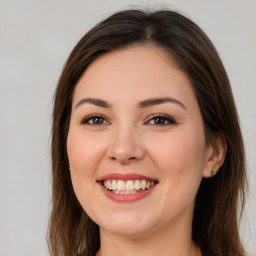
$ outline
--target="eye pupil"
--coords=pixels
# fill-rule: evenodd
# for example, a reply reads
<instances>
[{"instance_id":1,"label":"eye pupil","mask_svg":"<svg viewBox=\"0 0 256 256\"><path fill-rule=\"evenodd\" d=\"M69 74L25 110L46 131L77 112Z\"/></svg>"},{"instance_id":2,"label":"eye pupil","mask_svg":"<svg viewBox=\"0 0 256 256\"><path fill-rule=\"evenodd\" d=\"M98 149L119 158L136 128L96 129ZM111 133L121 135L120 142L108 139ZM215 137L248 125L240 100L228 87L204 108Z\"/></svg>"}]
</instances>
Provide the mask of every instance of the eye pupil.
<instances>
[{"instance_id":1,"label":"eye pupil","mask_svg":"<svg viewBox=\"0 0 256 256\"><path fill-rule=\"evenodd\" d=\"M97 117L93 119L93 124L103 124L103 118Z\"/></svg>"},{"instance_id":2,"label":"eye pupil","mask_svg":"<svg viewBox=\"0 0 256 256\"><path fill-rule=\"evenodd\" d=\"M154 123L157 124L165 124L165 119L160 117L159 117L157 118L156 118Z\"/></svg>"}]
</instances>

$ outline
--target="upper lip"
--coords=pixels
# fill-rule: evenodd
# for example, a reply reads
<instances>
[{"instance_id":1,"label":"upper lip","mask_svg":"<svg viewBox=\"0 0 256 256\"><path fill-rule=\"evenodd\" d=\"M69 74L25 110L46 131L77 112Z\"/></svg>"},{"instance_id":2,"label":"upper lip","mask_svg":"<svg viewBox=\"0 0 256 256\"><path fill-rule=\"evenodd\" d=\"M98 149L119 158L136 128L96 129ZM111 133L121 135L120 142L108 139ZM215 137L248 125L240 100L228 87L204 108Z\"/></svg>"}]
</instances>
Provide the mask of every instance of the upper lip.
<instances>
[{"instance_id":1,"label":"upper lip","mask_svg":"<svg viewBox=\"0 0 256 256\"><path fill-rule=\"evenodd\" d=\"M112 173L104 175L98 179L98 181L111 180L115 179L116 180L125 180L123 181L132 180L142 180L153 181L157 181L156 179L146 176L134 173L123 174L119 173Z\"/></svg>"}]
</instances>

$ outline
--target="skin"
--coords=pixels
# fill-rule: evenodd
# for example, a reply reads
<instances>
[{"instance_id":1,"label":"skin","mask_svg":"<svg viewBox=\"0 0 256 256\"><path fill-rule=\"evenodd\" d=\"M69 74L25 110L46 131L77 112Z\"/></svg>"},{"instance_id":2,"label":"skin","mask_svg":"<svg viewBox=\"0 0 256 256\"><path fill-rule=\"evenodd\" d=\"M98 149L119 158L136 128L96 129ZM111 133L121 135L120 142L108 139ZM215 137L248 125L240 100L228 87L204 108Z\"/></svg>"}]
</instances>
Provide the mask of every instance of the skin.
<instances>
[{"instance_id":1,"label":"skin","mask_svg":"<svg viewBox=\"0 0 256 256\"><path fill-rule=\"evenodd\" d=\"M225 151L225 144L219 136L211 144L206 145L201 113L190 82L186 75L180 69L172 57L160 49L144 46L134 46L108 53L100 57L90 64L78 82L74 92L70 126L67 142L67 148L73 187L79 201L86 212L100 227L101 248L98 254L102 256L115 255L201 255L200 251L194 244L191 237L193 211L196 194L202 178L207 178L211 176L211 171L214 167L217 171L224 159ZM106 197L97 181L102 176L114 172L126 174L135 173L147 176L156 179L158 183L154 190L146 197L138 201L125 203L116 202ZM137 105L142 101L154 98L167 98L171 98L181 103L173 102L167 102L141 108ZM88 102L80 103L83 98L97 98L105 101L112 106L108 108ZM94 118L82 123L91 114L99 114L104 116L100 119ZM170 117L172 121L163 117L160 121L153 114L161 114Z\"/></svg>"}]
</instances>

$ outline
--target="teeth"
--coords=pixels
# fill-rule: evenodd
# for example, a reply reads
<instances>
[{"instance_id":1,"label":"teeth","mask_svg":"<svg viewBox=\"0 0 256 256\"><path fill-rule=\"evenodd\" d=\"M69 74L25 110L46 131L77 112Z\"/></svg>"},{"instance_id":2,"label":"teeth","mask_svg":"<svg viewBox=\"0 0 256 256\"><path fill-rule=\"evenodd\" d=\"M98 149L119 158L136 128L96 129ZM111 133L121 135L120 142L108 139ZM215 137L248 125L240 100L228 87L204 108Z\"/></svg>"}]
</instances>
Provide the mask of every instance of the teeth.
<instances>
[{"instance_id":1,"label":"teeth","mask_svg":"<svg viewBox=\"0 0 256 256\"><path fill-rule=\"evenodd\" d=\"M118 194L131 194L138 193L134 190L130 191L126 191L112 190L113 193Z\"/></svg>"},{"instance_id":2,"label":"teeth","mask_svg":"<svg viewBox=\"0 0 256 256\"><path fill-rule=\"evenodd\" d=\"M141 189L144 190L145 190L146 186L146 182L147 181L143 180L141 182Z\"/></svg>"},{"instance_id":3,"label":"teeth","mask_svg":"<svg viewBox=\"0 0 256 256\"><path fill-rule=\"evenodd\" d=\"M126 182L126 190L130 191L133 190L134 190L134 183L130 180Z\"/></svg>"},{"instance_id":4,"label":"teeth","mask_svg":"<svg viewBox=\"0 0 256 256\"><path fill-rule=\"evenodd\" d=\"M153 181L139 180L130 180L126 181L120 180L105 180L103 183L104 187L110 190L114 193L119 194L129 194L136 193L139 191L143 190L148 189L155 185L155 182Z\"/></svg>"},{"instance_id":5,"label":"teeth","mask_svg":"<svg viewBox=\"0 0 256 256\"><path fill-rule=\"evenodd\" d=\"M126 189L125 194L133 194L138 193L134 190L128 191Z\"/></svg>"},{"instance_id":6,"label":"teeth","mask_svg":"<svg viewBox=\"0 0 256 256\"><path fill-rule=\"evenodd\" d=\"M117 188L117 184L116 180L112 180L112 190L116 190Z\"/></svg>"},{"instance_id":7,"label":"teeth","mask_svg":"<svg viewBox=\"0 0 256 256\"><path fill-rule=\"evenodd\" d=\"M135 182L134 188L135 186L135 190L140 190L140 182L141 181L137 180Z\"/></svg>"},{"instance_id":8,"label":"teeth","mask_svg":"<svg viewBox=\"0 0 256 256\"><path fill-rule=\"evenodd\" d=\"M110 181L111 180L107 180L106 184L109 189L112 189L112 185Z\"/></svg>"},{"instance_id":9,"label":"teeth","mask_svg":"<svg viewBox=\"0 0 256 256\"><path fill-rule=\"evenodd\" d=\"M118 180L117 184L117 188L120 192L120 190L125 190L126 188L126 186L125 181L121 180ZM109 189L111 189L110 187Z\"/></svg>"},{"instance_id":10,"label":"teeth","mask_svg":"<svg viewBox=\"0 0 256 256\"><path fill-rule=\"evenodd\" d=\"M151 188L150 187L150 181L147 181L146 186L147 189Z\"/></svg>"}]
</instances>

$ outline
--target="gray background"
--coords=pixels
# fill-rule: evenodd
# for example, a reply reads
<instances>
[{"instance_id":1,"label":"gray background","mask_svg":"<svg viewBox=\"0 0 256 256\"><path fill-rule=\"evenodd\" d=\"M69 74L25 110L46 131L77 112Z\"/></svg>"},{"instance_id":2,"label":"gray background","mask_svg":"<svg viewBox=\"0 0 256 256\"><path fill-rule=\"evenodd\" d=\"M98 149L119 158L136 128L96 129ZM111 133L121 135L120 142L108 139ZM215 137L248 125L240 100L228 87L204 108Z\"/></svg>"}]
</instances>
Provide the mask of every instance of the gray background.
<instances>
[{"instance_id":1,"label":"gray background","mask_svg":"<svg viewBox=\"0 0 256 256\"><path fill-rule=\"evenodd\" d=\"M0 0L0 175L0 256L43 256L48 255L46 240L47 223L49 214L50 188L50 134L52 103L52 96L60 73L67 56L78 40L91 26L114 11L118 9L133 5L148 6L167 6L185 13L201 26L213 42L218 50L226 68L231 81L241 121L247 152L250 187L249 196L245 214L241 226L241 234L250 255L256 255L256 172L255 168L256 164L255 152L256 148L256 117L255 112L256 86L256 0L213 0L125 1L116 0L72 1L40 1L12 0L6 1Z\"/></svg>"}]
</instances>

